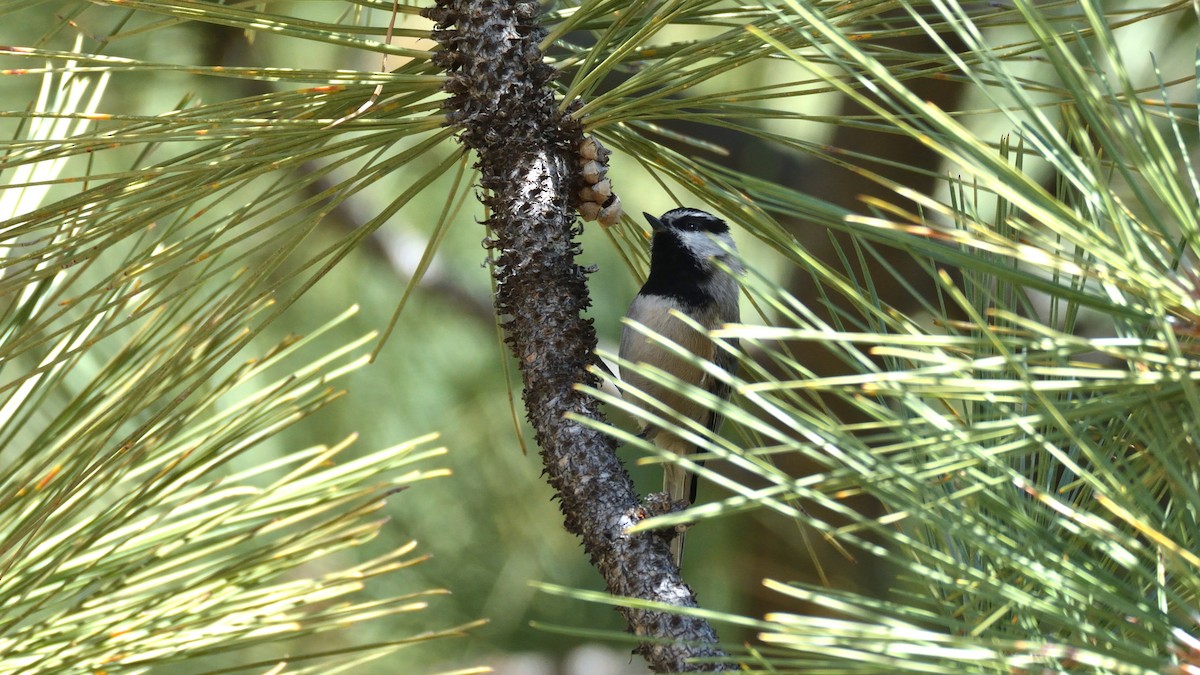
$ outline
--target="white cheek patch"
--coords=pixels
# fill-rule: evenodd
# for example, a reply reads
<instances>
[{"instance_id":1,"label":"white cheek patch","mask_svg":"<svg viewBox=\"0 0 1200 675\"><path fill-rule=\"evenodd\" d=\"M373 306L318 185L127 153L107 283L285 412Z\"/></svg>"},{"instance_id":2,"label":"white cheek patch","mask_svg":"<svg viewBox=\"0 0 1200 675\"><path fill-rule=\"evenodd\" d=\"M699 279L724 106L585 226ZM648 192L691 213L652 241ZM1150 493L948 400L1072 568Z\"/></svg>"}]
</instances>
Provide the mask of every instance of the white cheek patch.
<instances>
[{"instance_id":1,"label":"white cheek patch","mask_svg":"<svg viewBox=\"0 0 1200 675\"><path fill-rule=\"evenodd\" d=\"M701 261L708 261L715 258L720 259L726 258L734 247L732 240L728 234L715 235L705 232L684 232L679 234L679 241L687 251Z\"/></svg>"}]
</instances>

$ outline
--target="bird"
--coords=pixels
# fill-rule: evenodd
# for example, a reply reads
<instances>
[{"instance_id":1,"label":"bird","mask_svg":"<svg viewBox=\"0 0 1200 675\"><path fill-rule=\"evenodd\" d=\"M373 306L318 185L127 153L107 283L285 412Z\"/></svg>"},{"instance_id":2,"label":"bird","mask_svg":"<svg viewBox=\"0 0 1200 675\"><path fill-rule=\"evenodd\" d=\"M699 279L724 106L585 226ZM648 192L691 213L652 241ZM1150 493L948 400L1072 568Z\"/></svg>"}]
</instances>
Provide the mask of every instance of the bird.
<instances>
[{"instance_id":1,"label":"bird","mask_svg":"<svg viewBox=\"0 0 1200 675\"><path fill-rule=\"evenodd\" d=\"M710 338L671 313L673 309L688 316L707 331L740 321L739 287L735 277L742 269L728 224L717 216L695 208L682 207L671 210L658 217L642 213L652 228L650 267L646 281L632 301L625 316L619 352L622 362L652 365L684 381L726 400L730 392L729 385L656 343L630 324L635 322L734 375L737 361L729 351L717 348ZM715 433L721 425L722 416L626 368L621 380L684 416L696 420ZM675 464L664 464L664 489L671 503L695 503L698 476ZM695 453L694 445L674 434L642 423L641 435L663 449L680 456ZM671 556L678 567L682 564L683 533L671 539Z\"/></svg>"}]
</instances>

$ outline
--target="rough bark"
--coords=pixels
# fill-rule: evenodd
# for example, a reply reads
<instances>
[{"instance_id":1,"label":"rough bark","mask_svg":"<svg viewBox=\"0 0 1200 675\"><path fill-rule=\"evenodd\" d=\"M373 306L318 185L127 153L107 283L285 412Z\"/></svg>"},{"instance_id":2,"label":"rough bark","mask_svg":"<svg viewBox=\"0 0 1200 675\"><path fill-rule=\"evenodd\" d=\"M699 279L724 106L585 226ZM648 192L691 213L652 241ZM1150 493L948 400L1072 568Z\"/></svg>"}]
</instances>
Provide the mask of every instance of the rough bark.
<instances>
[{"instance_id":1,"label":"rough bark","mask_svg":"<svg viewBox=\"0 0 1200 675\"><path fill-rule=\"evenodd\" d=\"M567 115L560 115L549 83L555 72L545 64L537 44L545 34L537 22L538 6L529 0L441 0L425 14L438 24L432 36L442 45L434 60L448 73L446 110L449 123L460 128L460 141L477 152L490 236L485 243L491 251L497 288L495 308L522 373L526 411L535 433L548 479L558 494L567 530L581 537L585 548L611 594L695 608L695 597L670 559L665 536L657 533L630 535L625 530L647 516L630 479L617 457L612 439L566 418L567 413L602 419L596 400L574 389L577 384L596 384L588 372L596 342L593 325L581 315L590 302L584 268L576 264L578 226L574 215L580 126ZM665 613L624 608L622 612L632 633L644 639L638 650L656 672L731 670L730 666L688 663L688 659L722 657L713 628L704 620Z\"/></svg>"}]
</instances>

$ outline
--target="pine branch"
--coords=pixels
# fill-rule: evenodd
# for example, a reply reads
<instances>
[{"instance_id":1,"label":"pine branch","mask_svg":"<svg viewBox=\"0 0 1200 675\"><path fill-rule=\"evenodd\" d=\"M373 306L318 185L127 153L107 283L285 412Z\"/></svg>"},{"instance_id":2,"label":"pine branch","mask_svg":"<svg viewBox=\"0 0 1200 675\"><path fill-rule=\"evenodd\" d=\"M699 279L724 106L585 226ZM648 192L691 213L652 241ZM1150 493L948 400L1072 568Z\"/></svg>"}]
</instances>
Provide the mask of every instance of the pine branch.
<instances>
[{"instance_id":1,"label":"pine branch","mask_svg":"<svg viewBox=\"0 0 1200 675\"><path fill-rule=\"evenodd\" d=\"M558 493L567 529L579 536L612 595L696 608L693 591L682 581L661 533L628 534L627 529L647 516L630 479L617 457L612 439L569 418L602 419L596 400L575 387L597 383L588 370L597 341L591 322L580 315L590 302L584 268L576 264L578 227L574 219L575 153L582 136L578 122L559 112L548 84L554 75L537 45L546 34L537 21L537 4L518 0L442 0L426 14L439 24L432 36L444 47L433 59L448 72L448 121L461 127L460 141L478 152L486 205L497 290L495 308L522 373L527 414L534 428L549 481ZM729 669L714 663L688 663L692 659L717 659L725 655L715 647L717 636L707 620L628 607L621 609L631 632L645 639L638 650L657 672Z\"/></svg>"}]
</instances>

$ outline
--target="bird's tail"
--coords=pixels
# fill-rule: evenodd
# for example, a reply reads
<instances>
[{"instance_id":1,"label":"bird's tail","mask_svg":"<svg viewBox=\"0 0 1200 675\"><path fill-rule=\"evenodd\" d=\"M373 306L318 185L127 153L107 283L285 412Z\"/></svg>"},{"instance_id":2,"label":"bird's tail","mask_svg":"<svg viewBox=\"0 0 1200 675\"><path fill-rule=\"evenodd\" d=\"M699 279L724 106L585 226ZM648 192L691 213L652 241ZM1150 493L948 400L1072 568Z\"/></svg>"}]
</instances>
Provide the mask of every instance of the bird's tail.
<instances>
[{"instance_id":1,"label":"bird's tail","mask_svg":"<svg viewBox=\"0 0 1200 675\"><path fill-rule=\"evenodd\" d=\"M677 464L664 464L664 480L663 489L672 503L681 502L692 504L696 496L697 476ZM660 447L677 455L688 455L694 453L694 447L689 443L671 434L661 433L656 436L655 441ZM677 565L682 566L684 535L681 530L671 542L671 554Z\"/></svg>"}]
</instances>

